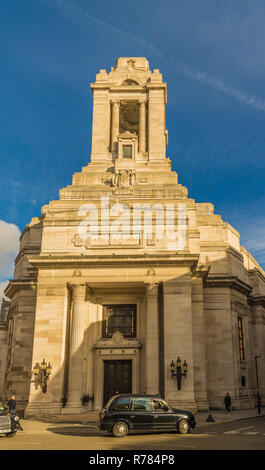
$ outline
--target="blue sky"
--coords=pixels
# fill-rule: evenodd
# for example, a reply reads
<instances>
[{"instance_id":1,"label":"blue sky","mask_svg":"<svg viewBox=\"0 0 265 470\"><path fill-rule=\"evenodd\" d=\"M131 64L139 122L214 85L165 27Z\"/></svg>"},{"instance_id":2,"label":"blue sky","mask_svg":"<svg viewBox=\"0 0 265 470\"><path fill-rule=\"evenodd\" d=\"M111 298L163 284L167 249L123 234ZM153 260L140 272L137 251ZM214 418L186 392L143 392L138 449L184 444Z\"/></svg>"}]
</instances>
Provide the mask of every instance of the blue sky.
<instances>
[{"instance_id":1,"label":"blue sky","mask_svg":"<svg viewBox=\"0 0 265 470\"><path fill-rule=\"evenodd\" d=\"M146 56L152 69L159 68L168 86L167 123L169 142L167 154L172 159L172 168L179 173L179 182L188 187L189 195L198 202L213 202L217 213L241 232L241 242L265 268L265 218L264 209L265 139L264 135L265 113L265 76L264 45L265 0L136 0L129 2L118 0L6 0L1 2L0 21L0 134L0 181L1 187L0 220L22 230L32 217L40 215L41 206L58 197L59 189L71 183L73 173L80 170L90 160L91 138L92 96L89 86L101 67L110 70L119 56ZM6 279L7 273L0 268L0 281Z\"/></svg>"}]
</instances>

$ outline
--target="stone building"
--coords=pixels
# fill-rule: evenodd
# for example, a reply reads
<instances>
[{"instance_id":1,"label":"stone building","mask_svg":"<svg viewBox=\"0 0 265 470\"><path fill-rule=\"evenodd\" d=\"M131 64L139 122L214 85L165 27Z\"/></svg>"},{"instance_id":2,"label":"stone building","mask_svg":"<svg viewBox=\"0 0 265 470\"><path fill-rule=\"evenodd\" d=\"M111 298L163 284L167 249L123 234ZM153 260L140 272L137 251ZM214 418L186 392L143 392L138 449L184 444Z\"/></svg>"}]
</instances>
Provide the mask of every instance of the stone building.
<instances>
[{"instance_id":1,"label":"stone building","mask_svg":"<svg viewBox=\"0 0 265 470\"><path fill-rule=\"evenodd\" d=\"M196 203L180 183L166 155L167 135L165 120L165 107L167 100L167 88L158 69L151 72L147 58L118 58L112 71L101 70L91 87L93 95L93 121L91 162L73 177L72 185L60 190L60 199L42 207L42 215L33 219L21 235L20 251L16 260L14 277L4 292L10 300L8 312L0 325L1 355L0 393L4 398L15 392L20 407L28 415L69 413L100 409L109 397L117 391L161 394L170 404L184 409L203 410L222 407L225 393L230 392L234 408L250 408L256 405L256 379L255 356L262 356L257 359L261 392L265 390L265 273L254 259L240 244L239 233L215 213L212 203ZM39 375L34 375L33 368L44 360L52 366L46 393L42 391ZM178 390L176 377L171 375L171 363L179 358L189 366Z\"/></svg>"}]
</instances>

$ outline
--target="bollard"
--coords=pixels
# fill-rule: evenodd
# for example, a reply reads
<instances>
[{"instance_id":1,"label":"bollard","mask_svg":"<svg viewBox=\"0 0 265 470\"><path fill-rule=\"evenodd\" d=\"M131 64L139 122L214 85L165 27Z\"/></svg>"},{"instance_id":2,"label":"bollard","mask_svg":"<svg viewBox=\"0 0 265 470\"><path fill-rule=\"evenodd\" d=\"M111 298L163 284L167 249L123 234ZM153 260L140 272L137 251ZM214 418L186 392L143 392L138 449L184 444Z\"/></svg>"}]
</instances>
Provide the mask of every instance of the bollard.
<instances>
[{"instance_id":1,"label":"bollard","mask_svg":"<svg viewBox=\"0 0 265 470\"><path fill-rule=\"evenodd\" d=\"M212 415L210 413L208 417L206 420L206 422L215 422L215 421Z\"/></svg>"}]
</instances>

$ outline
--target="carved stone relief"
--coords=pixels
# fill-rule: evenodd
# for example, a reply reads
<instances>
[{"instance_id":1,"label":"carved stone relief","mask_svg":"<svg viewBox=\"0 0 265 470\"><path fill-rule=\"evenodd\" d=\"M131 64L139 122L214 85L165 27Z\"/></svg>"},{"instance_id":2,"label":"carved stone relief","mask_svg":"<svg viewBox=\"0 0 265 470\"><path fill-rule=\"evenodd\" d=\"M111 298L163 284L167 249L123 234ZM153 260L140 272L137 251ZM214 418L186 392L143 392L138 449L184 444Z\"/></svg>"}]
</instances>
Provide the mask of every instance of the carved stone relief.
<instances>
[{"instance_id":1,"label":"carved stone relief","mask_svg":"<svg viewBox=\"0 0 265 470\"><path fill-rule=\"evenodd\" d=\"M131 187L135 186L136 182L136 174L135 170L119 170L114 173L113 172L112 181L112 186L116 188L122 188Z\"/></svg>"}]
</instances>

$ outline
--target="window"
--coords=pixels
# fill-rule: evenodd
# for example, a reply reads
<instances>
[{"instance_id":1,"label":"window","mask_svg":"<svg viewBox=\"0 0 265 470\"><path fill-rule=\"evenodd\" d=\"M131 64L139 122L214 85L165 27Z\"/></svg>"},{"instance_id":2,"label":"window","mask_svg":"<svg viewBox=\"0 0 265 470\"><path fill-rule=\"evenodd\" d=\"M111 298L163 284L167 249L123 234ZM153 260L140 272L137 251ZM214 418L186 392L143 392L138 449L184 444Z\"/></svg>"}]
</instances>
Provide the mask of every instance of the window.
<instances>
[{"instance_id":1,"label":"window","mask_svg":"<svg viewBox=\"0 0 265 470\"><path fill-rule=\"evenodd\" d=\"M169 407L163 400L159 399L153 399L153 403L154 411L158 411L162 412L169 411Z\"/></svg>"},{"instance_id":2,"label":"window","mask_svg":"<svg viewBox=\"0 0 265 470\"><path fill-rule=\"evenodd\" d=\"M5 408L1 402L0 403L0 411L4 411L5 409Z\"/></svg>"},{"instance_id":3,"label":"window","mask_svg":"<svg viewBox=\"0 0 265 470\"><path fill-rule=\"evenodd\" d=\"M133 398L132 409L132 410L139 411L151 411L153 410L152 403L151 399L143 397L144 398L135 398L137 397Z\"/></svg>"},{"instance_id":4,"label":"window","mask_svg":"<svg viewBox=\"0 0 265 470\"><path fill-rule=\"evenodd\" d=\"M118 305L107 305L103 306L103 328L102 337L111 337L117 330L125 337L136 337L136 304L120 304Z\"/></svg>"},{"instance_id":5,"label":"window","mask_svg":"<svg viewBox=\"0 0 265 470\"><path fill-rule=\"evenodd\" d=\"M139 140L139 113L140 105L137 100L133 100L125 101L121 100L119 110L119 133L122 134L127 131L137 135Z\"/></svg>"},{"instance_id":6,"label":"window","mask_svg":"<svg viewBox=\"0 0 265 470\"><path fill-rule=\"evenodd\" d=\"M123 145L122 148L123 150L122 157L126 159L131 159L132 157L132 145Z\"/></svg>"},{"instance_id":7,"label":"window","mask_svg":"<svg viewBox=\"0 0 265 470\"><path fill-rule=\"evenodd\" d=\"M117 401L115 406L115 410L129 410L130 408L130 397L122 397Z\"/></svg>"},{"instance_id":8,"label":"window","mask_svg":"<svg viewBox=\"0 0 265 470\"><path fill-rule=\"evenodd\" d=\"M241 385L242 387L246 387L246 377L245 376L241 376Z\"/></svg>"},{"instance_id":9,"label":"window","mask_svg":"<svg viewBox=\"0 0 265 470\"><path fill-rule=\"evenodd\" d=\"M238 317L238 332L239 344L240 360L245 360L244 342L243 339L243 324L242 317Z\"/></svg>"},{"instance_id":10,"label":"window","mask_svg":"<svg viewBox=\"0 0 265 470\"><path fill-rule=\"evenodd\" d=\"M112 409L115 404L115 397L111 397L107 402L105 406L104 407L105 409L110 408L108 409Z\"/></svg>"},{"instance_id":11,"label":"window","mask_svg":"<svg viewBox=\"0 0 265 470\"><path fill-rule=\"evenodd\" d=\"M134 86L139 84L134 80L133 80L128 79L124 81L123 84L126 85L134 85Z\"/></svg>"}]
</instances>

